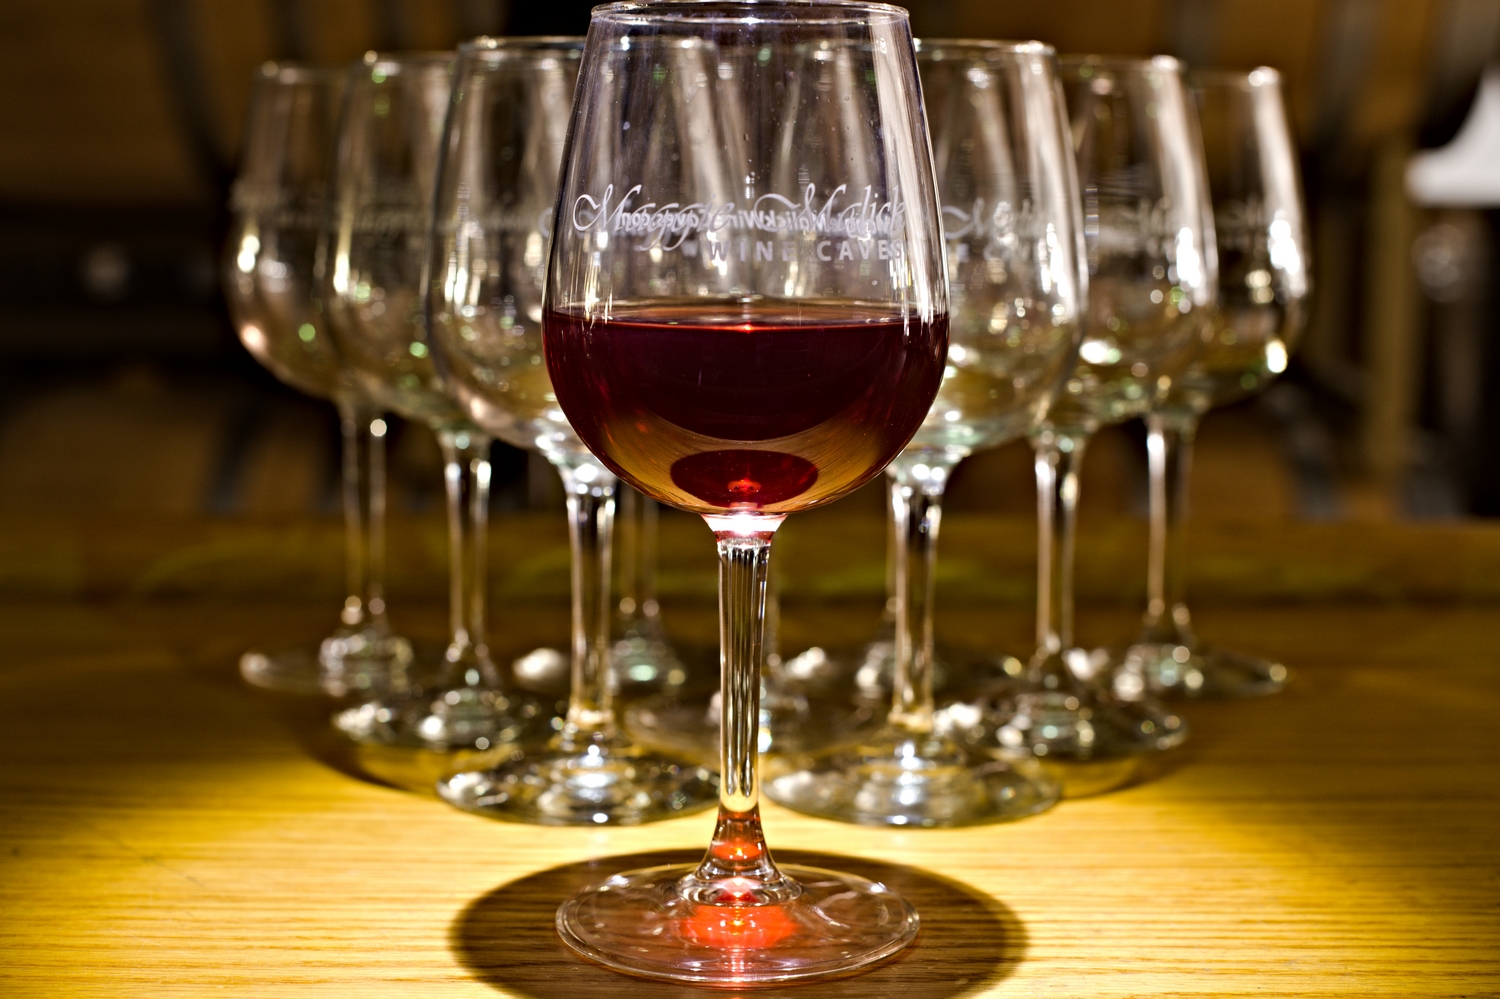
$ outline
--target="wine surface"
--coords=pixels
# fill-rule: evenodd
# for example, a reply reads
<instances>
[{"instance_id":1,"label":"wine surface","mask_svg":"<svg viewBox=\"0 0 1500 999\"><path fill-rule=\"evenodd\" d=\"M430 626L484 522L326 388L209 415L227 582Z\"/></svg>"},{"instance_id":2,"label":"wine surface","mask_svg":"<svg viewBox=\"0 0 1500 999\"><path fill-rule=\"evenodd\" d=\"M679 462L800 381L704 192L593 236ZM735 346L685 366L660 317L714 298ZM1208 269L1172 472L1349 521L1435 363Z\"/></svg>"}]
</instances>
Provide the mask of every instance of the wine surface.
<instances>
[{"instance_id":1,"label":"wine surface","mask_svg":"<svg viewBox=\"0 0 1500 999\"><path fill-rule=\"evenodd\" d=\"M788 513L833 501L878 473L904 447L925 418L941 381L949 331L946 315L922 324L875 305L697 300L613 305L610 319L590 322L572 313L548 312L543 319L545 355L556 398L581 438L606 465L649 496L705 515L735 510Z\"/></svg>"}]
</instances>

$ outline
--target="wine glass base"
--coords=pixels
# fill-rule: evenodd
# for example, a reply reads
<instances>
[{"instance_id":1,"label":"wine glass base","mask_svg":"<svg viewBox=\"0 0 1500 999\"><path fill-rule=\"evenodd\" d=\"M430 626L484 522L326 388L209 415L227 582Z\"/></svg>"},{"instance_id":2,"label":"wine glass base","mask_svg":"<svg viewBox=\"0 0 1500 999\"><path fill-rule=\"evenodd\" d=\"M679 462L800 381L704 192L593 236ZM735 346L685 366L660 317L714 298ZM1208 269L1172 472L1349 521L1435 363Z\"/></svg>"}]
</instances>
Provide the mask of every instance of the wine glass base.
<instances>
[{"instance_id":1,"label":"wine glass base","mask_svg":"<svg viewBox=\"0 0 1500 999\"><path fill-rule=\"evenodd\" d=\"M654 633L659 629L640 629L629 631L614 643L611 650L612 661L623 696L636 696L678 688L686 681L687 673L673 648L662 638Z\"/></svg>"},{"instance_id":2,"label":"wine glass base","mask_svg":"<svg viewBox=\"0 0 1500 999\"><path fill-rule=\"evenodd\" d=\"M251 650L240 657L239 666L241 677L253 686L281 693L341 697L384 689L391 684L393 675L409 666L412 660L412 647L405 639L365 629L360 631L341 631L323 640L317 655L299 648L271 656Z\"/></svg>"},{"instance_id":3,"label":"wine glass base","mask_svg":"<svg viewBox=\"0 0 1500 999\"><path fill-rule=\"evenodd\" d=\"M711 769L656 755L635 747L593 747L581 752L549 748L529 752L518 748L490 768L459 773L438 782L437 793L446 802L464 810L508 820L547 825L635 825L697 812L718 803L718 779Z\"/></svg>"},{"instance_id":4,"label":"wine glass base","mask_svg":"<svg viewBox=\"0 0 1500 999\"><path fill-rule=\"evenodd\" d=\"M987 711L974 711L979 722L962 733L962 740L987 752L1025 752L1044 762L1054 760L1083 762L1111 760L1163 751L1181 744L1189 734L1186 720L1149 699L1129 702L1060 690L1021 690L999 700Z\"/></svg>"},{"instance_id":5,"label":"wine glass base","mask_svg":"<svg viewBox=\"0 0 1500 999\"><path fill-rule=\"evenodd\" d=\"M855 658L851 677L858 697L872 703L887 705L891 700L895 669L895 638L883 637L866 644ZM940 643L935 649L932 669L934 690L940 693L947 688L958 671L953 663L957 657Z\"/></svg>"},{"instance_id":6,"label":"wine glass base","mask_svg":"<svg viewBox=\"0 0 1500 999\"><path fill-rule=\"evenodd\" d=\"M810 753L853 742L876 723L871 707L844 702L811 701L803 697L784 696L762 700L762 721L758 746L760 753L785 756ZM634 702L624 713L624 725L631 735L644 744L703 763L716 764L719 756L720 714L717 694L687 700L671 695L660 695Z\"/></svg>"},{"instance_id":7,"label":"wine glass base","mask_svg":"<svg viewBox=\"0 0 1500 999\"><path fill-rule=\"evenodd\" d=\"M485 688L461 685L432 688L413 687L403 691L394 691L335 713L333 720L335 727L350 739L360 743L443 752L492 749L506 744L541 740L548 717L541 704L529 698Z\"/></svg>"},{"instance_id":8,"label":"wine glass base","mask_svg":"<svg viewBox=\"0 0 1500 999\"><path fill-rule=\"evenodd\" d=\"M239 670L241 677L252 686L279 693L324 697L327 693L322 684L323 670L315 655L309 651L298 649L270 655L255 651L246 652L239 659Z\"/></svg>"},{"instance_id":9,"label":"wine glass base","mask_svg":"<svg viewBox=\"0 0 1500 999\"><path fill-rule=\"evenodd\" d=\"M802 892L791 900L762 905L711 905L682 898L676 886L697 869L692 865L675 865L627 872L577 893L559 908L555 922L563 942L581 955L617 971L648 978L738 988L848 974L895 954L915 940L919 924L917 912L896 893L876 882L816 868L789 866L781 870L799 884Z\"/></svg>"},{"instance_id":10,"label":"wine glass base","mask_svg":"<svg viewBox=\"0 0 1500 999\"><path fill-rule=\"evenodd\" d=\"M765 784L767 797L789 808L818 817L866 825L948 827L1017 820L1036 814L1054 805L1062 788L1032 760L994 758L969 751L952 740L939 737L916 738L888 727L867 743L796 762L793 769L774 775Z\"/></svg>"},{"instance_id":11,"label":"wine glass base","mask_svg":"<svg viewBox=\"0 0 1500 999\"><path fill-rule=\"evenodd\" d=\"M954 737L976 751L991 755L1028 753L1061 785L1063 798L1082 798L1111 791L1133 782L1144 772L1147 760L1182 743L1189 733L1186 721L1153 701L1125 702L1066 691L1022 690L983 706L964 705L948 714L962 722L954 726Z\"/></svg>"},{"instance_id":12,"label":"wine glass base","mask_svg":"<svg viewBox=\"0 0 1500 999\"><path fill-rule=\"evenodd\" d=\"M1290 672L1280 663L1229 650L1215 649L1194 649L1189 646L1164 643L1138 643L1127 650L1112 678L1115 693L1122 698L1130 699L1145 696L1166 698L1177 697L1230 700L1262 697L1280 692L1286 685Z\"/></svg>"},{"instance_id":13,"label":"wine glass base","mask_svg":"<svg viewBox=\"0 0 1500 999\"><path fill-rule=\"evenodd\" d=\"M239 660L240 675L247 683L259 688L279 693L307 696L325 696L337 698L380 690L390 685L392 674L391 662L387 659L349 659L327 662L305 650L291 650L273 655L253 651L244 653Z\"/></svg>"}]
</instances>

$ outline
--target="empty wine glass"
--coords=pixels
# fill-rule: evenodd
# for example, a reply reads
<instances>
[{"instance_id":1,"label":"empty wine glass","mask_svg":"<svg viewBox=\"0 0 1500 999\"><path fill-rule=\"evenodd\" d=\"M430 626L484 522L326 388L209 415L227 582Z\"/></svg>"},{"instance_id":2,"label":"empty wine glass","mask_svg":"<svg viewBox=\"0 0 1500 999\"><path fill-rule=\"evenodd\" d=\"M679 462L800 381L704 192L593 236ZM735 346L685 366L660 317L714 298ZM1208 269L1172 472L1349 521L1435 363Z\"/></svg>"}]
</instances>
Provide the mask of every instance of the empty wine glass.
<instances>
[{"instance_id":1,"label":"empty wine glass","mask_svg":"<svg viewBox=\"0 0 1500 999\"><path fill-rule=\"evenodd\" d=\"M562 174L543 321L547 365L561 409L599 460L648 496L703 516L718 540L723 722L719 818L703 863L625 872L575 894L557 912L558 931L570 948L616 969L655 978L741 987L845 972L892 954L914 939L918 915L889 888L848 874L774 865L760 828L757 741L767 563L773 534L788 514L832 502L878 473L916 433L941 381L947 341L947 290L934 179L907 16L900 8L854 2L620 3L594 9Z\"/></svg>"},{"instance_id":2,"label":"empty wine glass","mask_svg":"<svg viewBox=\"0 0 1500 999\"><path fill-rule=\"evenodd\" d=\"M711 770L636 746L619 727L615 706L616 676L609 642L612 532L618 480L584 446L559 408L542 354L542 306L548 245L567 124L558 109L573 99L583 39L479 39L460 49L437 189L429 298L429 339L455 397L478 425L510 442L542 452L562 476L570 520L573 627L570 700L566 715L548 745L504 753L494 766L462 772L438 782L439 795L455 806L500 817L551 824L636 824L710 806L718 791Z\"/></svg>"},{"instance_id":3,"label":"empty wine glass","mask_svg":"<svg viewBox=\"0 0 1500 999\"><path fill-rule=\"evenodd\" d=\"M1099 427L1143 414L1165 395L1200 345L1206 318L1215 301L1216 263L1198 130L1178 61L1164 56L1141 61L1088 57L1061 61L1083 201L1089 272L1089 304L1078 362L1043 425L1031 434L1039 498L1038 647L986 724L977 725L981 743L994 750L1028 750L1043 760L1089 764L1064 779L1067 794L1101 790L1133 775L1133 758L1179 744L1187 733L1186 723L1151 700L1125 702L1091 685L1098 662L1073 639L1073 567L1080 466L1088 439Z\"/></svg>"},{"instance_id":4,"label":"empty wine glass","mask_svg":"<svg viewBox=\"0 0 1500 999\"><path fill-rule=\"evenodd\" d=\"M1050 807L1060 794L1058 784L1022 753L1009 760L974 752L940 730L933 697L935 565L942 496L952 469L969 454L1022 437L1040 422L1075 360L1087 286L1077 180L1053 49L1040 43L921 41L919 57L942 207L951 300L951 341L941 389L915 438L887 468L895 538L894 693L885 728L852 746L797 762L767 783L767 795L780 804L823 817L873 824L947 826L1020 818Z\"/></svg>"},{"instance_id":5,"label":"empty wine glass","mask_svg":"<svg viewBox=\"0 0 1500 999\"><path fill-rule=\"evenodd\" d=\"M1240 652L1203 646L1195 635L1185 597L1184 534L1193 443L1200 417L1210 408L1237 401L1259 391L1284 370L1302 330L1310 281L1297 160L1277 71L1264 67L1248 72L1196 72L1190 78L1202 128L1220 263L1220 298L1207 344L1147 417L1151 507L1147 609L1140 637L1127 651L1112 680L1116 692L1124 697L1179 695L1234 698L1271 694L1283 688L1288 674L1284 665Z\"/></svg>"},{"instance_id":6,"label":"empty wine glass","mask_svg":"<svg viewBox=\"0 0 1500 999\"><path fill-rule=\"evenodd\" d=\"M450 587L450 641L432 674L409 676L398 688L337 714L335 724L355 741L440 751L483 750L517 740L542 713L536 703L504 690L487 646L485 619L490 439L449 396L432 360L423 329L424 292L438 147L451 84L453 54L369 55L350 69L339 131L332 254L327 276L329 313L337 344L363 390L383 405L434 430L443 453L449 535Z\"/></svg>"},{"instance_id":7,"label":"empty wine glass","mask_svg":"<svg viewBox=\"0 0 1500 999\"><path fill-rule=\"evenodd\" d=\"M272 655L249 651L240 660L241 675L255 685L285 692L343 694L380 688L411 661L411 644L389 630L383 590L384 546L384 423L377 408L354 383L329 338L318 279L327 255L326 208L332 170L334 128L344 87L344 73L288 63L267 63L259 70L252 93L240 172L232 193L232 221L224 263L224 287L233 323L242 343L257 360L287 385L336 404L342 433L342 495L346 532L346 597L340 614L341 626L321 644L316 656L301 650Z\"/></svg>"}]
</instances>

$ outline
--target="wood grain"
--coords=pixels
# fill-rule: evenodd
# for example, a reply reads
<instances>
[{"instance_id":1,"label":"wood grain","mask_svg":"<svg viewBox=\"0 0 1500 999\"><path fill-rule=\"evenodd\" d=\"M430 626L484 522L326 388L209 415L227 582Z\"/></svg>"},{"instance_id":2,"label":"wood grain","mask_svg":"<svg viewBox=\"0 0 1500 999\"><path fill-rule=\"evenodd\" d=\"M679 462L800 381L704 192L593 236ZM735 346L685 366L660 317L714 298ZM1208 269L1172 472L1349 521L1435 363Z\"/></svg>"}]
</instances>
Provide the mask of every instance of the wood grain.
<instances>
[{"instance_id":1,"label":"wood grain","mask_svg":"<svg viewBox=\"0 0 1500 999\"><path fill-rule=\"evenodd\" d=\"M883 831L840 826L769 808L765 823L778 856L838 864L889 879L918 901L926 926L916 948L898 962L849 980L766 993L811 997L1490 996L1500 994L1500 765L1500 671L1494 639L1500 614L1495 608L1319 605L1205 610L1200 626L1214 638L1284 657L1298 673L1287 694L1259 703L1188 706L1197 735L1159 779L1106 796L1071 802L1025 823L955 831ZM306 746L322 709L253 693L233 676L235 650L312 641L328 621L321 608L203 601L8 604L0 615L0 996L586 997L688 994L626 979L573 960L557 946L546 922L553 907L579 880L644 859L690 857L707 841L708 815L630 830L539 830L459 814L434 800L361 781L320 763ZM944 620L948 641L1005 645L1024 639L1024 621L957 607ZM503 605L495 629L519 644L561 625L562 614ZM805 633L841 613L791 606L786 617ZM1084 628L1118 635L1134 615L1088 615ZM440 625L440 607L407 608L422 629Z\"/></svg>"}]
</instances>

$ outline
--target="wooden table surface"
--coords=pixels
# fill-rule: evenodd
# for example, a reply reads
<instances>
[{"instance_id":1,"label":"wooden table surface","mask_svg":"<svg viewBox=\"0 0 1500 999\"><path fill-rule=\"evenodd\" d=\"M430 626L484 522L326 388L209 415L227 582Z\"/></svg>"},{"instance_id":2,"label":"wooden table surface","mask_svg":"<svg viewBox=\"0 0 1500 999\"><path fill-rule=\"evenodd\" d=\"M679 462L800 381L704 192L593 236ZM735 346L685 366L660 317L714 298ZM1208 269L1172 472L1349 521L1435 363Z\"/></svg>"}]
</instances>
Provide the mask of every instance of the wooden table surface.
<instances>
[{"instance_id":1,"label":"wooden table surface","mask_svg":"<svg viewBox=\"0 0 1500 999\"><path fill-rule=\"evenodd\" d=\"M249 691L233 673L238 650L313 641L328 622L328 607L198 600L7 603L0 620L0 996L558 997L687 995L691 991L623 978L570 958L551 931L552 909L576 885L623 866L697 855L711 828L708 813L636 829L541 829L486 820L353 776L328 762L323 707ZM769 806L764 817L773 850L783 859L837 853L821 861L884 878L914 899L925 921L917 945L897 961L846 981L770 990L769 995L919 999L958 996L1496 996L1500 987L1500 613L1491 605L1325 604L1210 609L1199 616L1213 638L1282 656L1297 672L1286 694L1257 703L1188 705L1196 735L1154 780L1101 797L1072 801L1024 823L949 831L887 831L832 825ZM968 607L945 615L944 629L963 640L1009 628L1007 641L1023 641L1026 615ZM502 607L497 632L562 628L563 608ZM1084 627L1117 636L1130 629L1131 612L1085 613ZM406 608L407 620L436 631L441 608ZM711 611L700 607L698 629L711 632Z\"/></svg>"}]
</instances>

